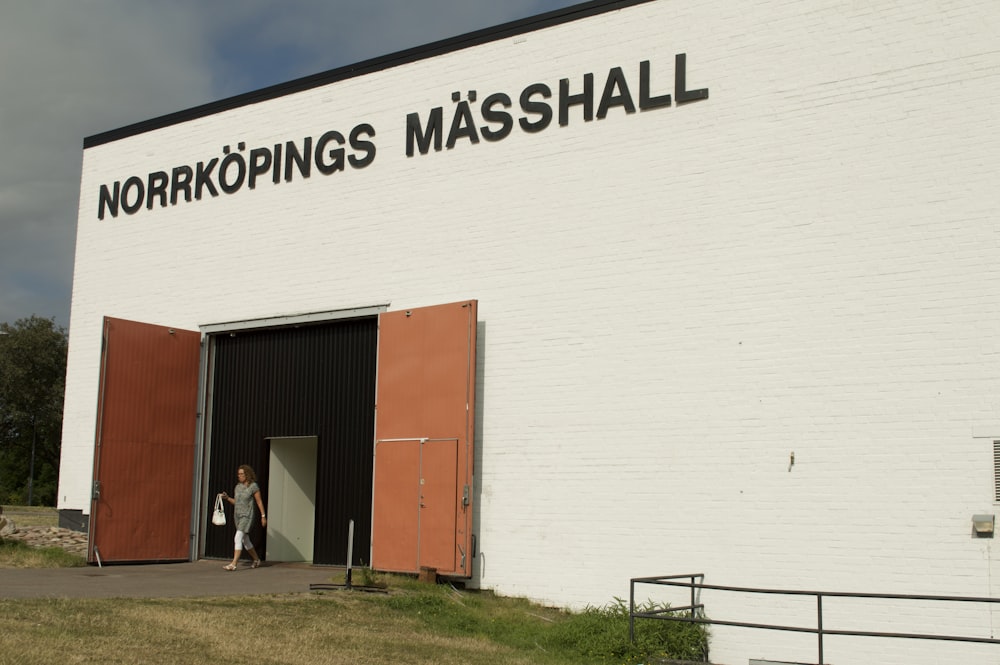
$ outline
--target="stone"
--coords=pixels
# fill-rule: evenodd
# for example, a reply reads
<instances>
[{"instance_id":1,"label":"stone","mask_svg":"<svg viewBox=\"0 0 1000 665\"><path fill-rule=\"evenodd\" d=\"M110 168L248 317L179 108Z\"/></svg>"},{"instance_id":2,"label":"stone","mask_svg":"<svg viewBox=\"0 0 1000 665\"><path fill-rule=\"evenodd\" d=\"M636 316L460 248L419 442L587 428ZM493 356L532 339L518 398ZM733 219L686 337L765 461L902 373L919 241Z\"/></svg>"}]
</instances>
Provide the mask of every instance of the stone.
<instances>
[{"instance_id":1,"label":"stone","mask_svg":"<svg viewBox=\"0 0 1000 665\"><path fill-rule=\"evenodd\" d=\"M88 533L56 527L28 527L16 528L13 532L0 534L4 537L22 542L32 547L60 547L71 553L86 558L88 546Z\"/></svg>"}]
</instances>

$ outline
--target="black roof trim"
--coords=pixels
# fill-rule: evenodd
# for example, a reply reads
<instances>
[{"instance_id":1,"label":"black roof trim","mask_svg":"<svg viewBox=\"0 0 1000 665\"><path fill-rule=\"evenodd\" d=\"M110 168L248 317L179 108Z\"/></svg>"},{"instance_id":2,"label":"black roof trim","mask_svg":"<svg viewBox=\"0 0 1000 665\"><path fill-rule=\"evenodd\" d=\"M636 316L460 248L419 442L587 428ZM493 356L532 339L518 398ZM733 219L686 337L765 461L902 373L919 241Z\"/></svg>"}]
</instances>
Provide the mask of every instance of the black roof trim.
<instances>
[{"instance_id":1,"label":"black roof trim","mask_svg":"<svg viewBox=\"0 0 1000 665\"><path fill-rule=\"evenodd\" d=\"M191 108L94 135L84 139L83 147L86 149L173 125L273 99L443 54L556 25L652 1L648 0L593 0L580 4L446 39L312 75Z\"/></svg>"}]
</instances>

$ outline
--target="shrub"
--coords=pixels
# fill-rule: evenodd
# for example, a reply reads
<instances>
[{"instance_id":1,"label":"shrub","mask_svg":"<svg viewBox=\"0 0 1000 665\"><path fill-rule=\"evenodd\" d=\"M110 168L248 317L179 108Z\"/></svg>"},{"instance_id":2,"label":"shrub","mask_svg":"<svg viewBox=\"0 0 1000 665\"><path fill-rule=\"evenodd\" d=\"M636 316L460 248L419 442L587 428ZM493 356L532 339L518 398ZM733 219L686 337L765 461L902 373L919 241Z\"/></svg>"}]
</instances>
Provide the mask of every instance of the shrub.
<instances>
[{"instance_id":1,"label":"shrub","mask_svg":"<svg viewBox=\"0 0 1000 665\"><path fill-rule=\"evenodd\" d=\"M581 656L611 663L626 663L631 664L647 662L652 658L668 658L694 660L701 660L707 652L708 638L707 632L703 625L681 622L639 619L634 623L635 643L629 643L629 604L617 597L614 602L602 607L589 607L557 627L559 638L567 648L576 648ZM637 609L647 612L669 609L667 605L649 602Z\"/></svg>"}]
</instances>

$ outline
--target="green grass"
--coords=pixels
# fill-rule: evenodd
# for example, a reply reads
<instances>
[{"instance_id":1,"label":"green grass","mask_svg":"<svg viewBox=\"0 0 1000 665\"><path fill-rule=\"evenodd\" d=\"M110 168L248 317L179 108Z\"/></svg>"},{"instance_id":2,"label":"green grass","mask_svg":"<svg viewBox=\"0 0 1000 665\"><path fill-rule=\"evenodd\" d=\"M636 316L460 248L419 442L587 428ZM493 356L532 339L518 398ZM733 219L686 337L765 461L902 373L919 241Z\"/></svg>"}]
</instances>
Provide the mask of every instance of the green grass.
<instances>
[{"instance_id":1,"label":"green grass","mask_svg":"<svg viewBox=\"0 0 1000 665\"><path fill-rule=\"evenodd\" d=\"M295 663L368 665L378 663L404 663L418 665L633 665L665 658L700 660L707 641L705 628L687 623L636 620L636 644L628 643L628 605L620 600L574 613L484 591L461 590L446 584L426 584L406 576L379 574L363 568L353 582L384 585L388 593L343 592L185 599L35 599L0 600L0 664L30 665L66 661L77 663L169 663L173 665L244 663L251 661L259 665ZM32 548L14 540L0 540L0 568L83 566L86 561L57 548ZM29 511L13 506L19 524Z\"/></svg>"},{"instance_id":2,"label":"green grass","mask_svg":"<svg viewBox=\"0 0 1000 665\"><path fill-rule=\"evenodd\" d=\"M35 548L16 540L0 538L0 568L57 568L85 566L87 562L85 558L70 553L60 547L53 547Z\"/></svg>"},{"instance_id":3,"label":"green grass","mask_svg":"<svg viewBox=\"0 0 1000 665\"><path fill-rule=\"evenodd\" d=\"M50 507L30 506L2 505L4 517L16 523L19 527L38 526L46 527L51 526L58 526L58 514L55 508Z\"/></svg>"},{"instance_id":4,"label":"green grass","mask_svg":"<svg viewBox=\"0 0 1000 665\"><path fill-rule=\"evenodd\" d=\"M69 553L60 547L48 547L34 548L14 539L0 539L0 568L49 568L78 567L86 565L86 559ZM55 509L50 507L35 507L3 505L3 516L12 521L19 527L49 527L58 525L58 516Z\"/></svg>"},{"instance_id":5,"label":"green grass","mask_svg":"<svg viewBox=\"0 0 1000 665\"><path fill-rule=\"evenodd\" d=\"M636 644L630 644L628 638L628 604L619 599L602 607L594 607L575 613L537 606L523 599L498 597L488 592L471 593L458 591L440 584L435 591L392 596L387 601L389 607L417 618L434 632L450 635L473 635L526 651L556 654L581 663L642 663L652 657L700 660L707 644L707 633L699 626L677 622L640 620L635 623ZM645 605L644 612L664 607L654 605Z\"/></svg>"},{"instance_id":6,"label":"green grass","mask_svg":"<svg viewBox=\"0 0 1000 665\"><path fill-rule=\"evenodd\" d=\"M339 592L193 599L38 599L0 600L0 663L14 662L27 665L65 661L69 654L73 663L169 663L173 665L240 663L278 664L293 663L399 663L435 665L593 665L649 662L645 655L627 645L627 612L623 621L620 602L606 609L573 614L483 592L462 591L391 577L389 594Z\"/></svg>"}]
</instances>

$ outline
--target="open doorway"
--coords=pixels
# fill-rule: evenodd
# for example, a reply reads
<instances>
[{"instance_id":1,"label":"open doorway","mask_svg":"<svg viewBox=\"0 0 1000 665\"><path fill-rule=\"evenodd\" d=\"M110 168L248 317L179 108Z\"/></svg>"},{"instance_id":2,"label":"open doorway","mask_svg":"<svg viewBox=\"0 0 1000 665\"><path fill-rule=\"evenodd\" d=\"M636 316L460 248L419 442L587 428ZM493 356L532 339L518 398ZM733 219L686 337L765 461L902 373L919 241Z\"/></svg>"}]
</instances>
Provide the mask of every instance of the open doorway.
<instances>
[{"instance_id":1,"label":"open doorway","mask_svg":"<svg viewBox=\"0 0 1000 665\"><path fill-rule=\"evenodd\" d=\"M272 484L271 441L279 439L314 437L316 449L312 470L315 477L313 546L304 557L319 565L347 565L344 543L351 519L355 520L355 565L370 561L370 523L372 488L372 441L378 330L376 315L275 328L215 331L209 335L206 387L205 499L233 486L235 470L243 463L255 468L265 503L278 496ZM214 558L232 557L232 529L205 526L203 557ZM268 557L270 533L260 533L257 526L251 536ZM268 513L269 523L278 518L277 503Z\"/></svg>"},{"instance_id":2,"label":"open doorway","mask_svg":"<svg viewBox=\"0 0 1000 665\"><path fill-rule=\"evenodd\" d=\"M269 491L267 497L267 518L266 558L270 561L312 562L314 558L318 436L298 436L294 437L269 437Z\"/></svg>"},{"instance_id":3,"label":"open doorway","mask_svg":"<svg viewBox=\"0 0 1000 665\"><path fill-rule=\"evenodd\" d=\"M354 523L351 563L402 572L418 572L421 566L434 567L443 575L469 577L474 556L472 534L475 385L477 309L475 300L392 312L277 326L202 327L208 336L204 374L203 515L213 494L232 486L234 470L244 463L254 468L268 509L269 529L254 540L268 559L309 561L322 565L347 565L344 540ZM397 447L380 445L391 440L423 441L420 467L403 469L407 483L419 483L426 501L418 506L389 482L393 456L377 455L390 466L376 472L376 453ZM202 553L207 558L228 558L232 551L232 530L205 527ZM409 555L404 562L385 559L410 537L421 539L422 548L402 547ZM406 520L406 533L395 527L403 516L419 520L420 528ZM285 461L272 459L272 447L279 458L286 453L303 459ZM390 490L373 501L375 484ZM287 496L286 485L299 493L298 499ZM373 526L373 516L390 517Z\"/></svg>"}]
</instances>

